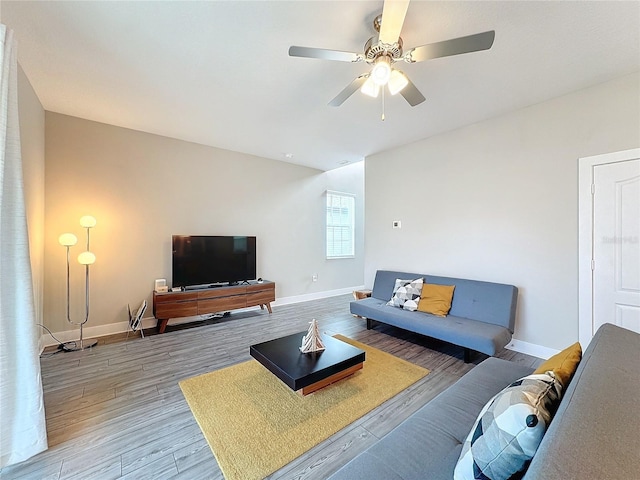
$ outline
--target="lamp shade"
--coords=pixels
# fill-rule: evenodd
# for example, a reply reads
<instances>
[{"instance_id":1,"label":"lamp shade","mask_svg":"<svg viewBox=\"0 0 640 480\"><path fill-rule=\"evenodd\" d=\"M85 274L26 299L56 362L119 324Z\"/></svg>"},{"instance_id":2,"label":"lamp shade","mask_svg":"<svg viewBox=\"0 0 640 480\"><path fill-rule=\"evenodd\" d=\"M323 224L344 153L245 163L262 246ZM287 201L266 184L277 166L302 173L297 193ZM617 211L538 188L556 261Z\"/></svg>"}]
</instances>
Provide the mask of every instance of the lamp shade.
<instances>
[{"instance_id":1,"label":"lamp shade","mask_svg":"<svg viewBox=\"0 0 640 480\"><path fill-rule=\"evenodd\" d=\"M68 247L70 246L74 246L77 242L77 238L74 234L70 233L65 233L61 235L60 235L58 239L59 243L64 246Z\"/></svg>"},{"instance_id":2,"label":"lamp shade","mask_svg":"<svg viewBox=\"0 0 640 480\"><path fill-rule=\"evenodd\" d=\"M391 73L391 63L390 58L386 55L382 55L375 60L373 68L371 72L371 77L376 84L380 86L386 85L388 83Z\"/></svg>"},{"instance_id":3,"label":"lamp shade","mask_svg":"<svg viewBox=\"0 0 640 480\"><path fill-rule=\"evenodd\" d=\"M91 252L87 251L84 251L78 255L78 262L81 264L86 265L90 265L95 263L96 259L95 255Z\"/></svg>"},{"instance_id":4,"label":"lamp shade","mask_svg":"<svg viewBox=\"0 0 640 480\"><path fill-rule=\"evenodd\" d=\"M380 88L373 80L370 76L363 84L360 90L363 94L376 98L378 96Z\"/></svg>"},{"instance_id":5,"label":"lamp shade","mask_svg":"<svg viewBox=\"0 0 640 480\"><path fill-rule=\"evenodd\" d=\"M388 84L389 91L391 95L395 95L408 85L408 80L406 76L401 71L393 69L391 73Z\"/></svg>"},{"instance_id":6,"label":"lamp shade","mask_svg":"<svg viewBox=\"0 0 640 480\"><path fill-rule=\"evenodd\" d=\"M93 216L87 215L80 218L80 225L85 228L90 228L95 227L95 226L97 222L96 220Z\"/></svg>"}]
</instances>

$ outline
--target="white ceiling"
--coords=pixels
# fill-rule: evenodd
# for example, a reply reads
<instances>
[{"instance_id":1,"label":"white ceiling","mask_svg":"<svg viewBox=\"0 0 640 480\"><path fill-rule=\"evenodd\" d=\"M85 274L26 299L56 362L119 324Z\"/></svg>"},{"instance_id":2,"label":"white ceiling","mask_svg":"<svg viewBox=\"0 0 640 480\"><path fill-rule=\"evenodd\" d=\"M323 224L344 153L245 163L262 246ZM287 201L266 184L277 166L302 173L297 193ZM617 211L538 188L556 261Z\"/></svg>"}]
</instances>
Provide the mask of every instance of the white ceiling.
<instances>
[{"instance_id":1,"label":"white ceiling","mask_svg":"<svg viewBox=\"0 0 640 480\"><path fill-rule=\"evenodd\" d=\"M491 50L413 64L403 64L401 68L428 99L417 107L410 107L400 95L386 98L386 121L380 121L381 101L356 93L338 109L326 104L357 76L367 70L367 65L288 57L288 46L295 45L361 52L365 41L374 34L371 20L382 11L382 1L242 1L38 2L1 0L1 21L14 30L19 43L19 61L46 110L325 170L339 167L341 163L361 161L365 156L489 118L640 70L640 1L567 2L411 1L402 34L406 48L495 29L497 38Z\"/></svg>"}]
</instances>

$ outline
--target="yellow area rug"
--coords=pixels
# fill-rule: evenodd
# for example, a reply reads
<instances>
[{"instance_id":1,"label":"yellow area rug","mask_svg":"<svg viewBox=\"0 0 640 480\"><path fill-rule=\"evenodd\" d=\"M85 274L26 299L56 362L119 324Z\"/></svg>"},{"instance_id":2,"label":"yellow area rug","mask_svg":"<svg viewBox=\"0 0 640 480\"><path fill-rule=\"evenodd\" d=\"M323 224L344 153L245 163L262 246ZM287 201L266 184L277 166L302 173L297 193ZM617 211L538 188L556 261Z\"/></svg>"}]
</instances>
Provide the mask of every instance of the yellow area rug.
<instances>
[{"instance_id":1,"label":"yellow area rug","mask_svg":"<svg viewBox=\"0 0 640 480\"><path fill-rule=\"evenodd\" d=\"M366 351L364 367L353 375L304 397L294 392L258 362L253 360L185 380L179 384L195 418L210 446L226 479L231 480L244 480L261 479L282 467L428 374L428 370L343 336L336 334L336 338Z\"/></svg>"}]
</instances>

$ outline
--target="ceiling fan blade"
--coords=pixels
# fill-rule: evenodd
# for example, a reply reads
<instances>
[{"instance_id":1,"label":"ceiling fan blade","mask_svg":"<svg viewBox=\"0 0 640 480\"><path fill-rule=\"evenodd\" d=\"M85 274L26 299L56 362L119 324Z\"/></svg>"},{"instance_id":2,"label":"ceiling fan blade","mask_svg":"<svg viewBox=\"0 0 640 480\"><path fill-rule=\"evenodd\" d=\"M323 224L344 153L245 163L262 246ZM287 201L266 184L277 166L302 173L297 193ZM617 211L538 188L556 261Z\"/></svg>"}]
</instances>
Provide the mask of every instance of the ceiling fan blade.
<instances>
[{"instance_id":1,"label":"ceiling fan blade","mask_svg":"<svg viewBox=\"0 0 640 480\"><path fill-rule=\"evenodd\" d=\"M379 40L386 44L392 44L398 41L402 28L409 3L409 0L385 0L383 8L382 19L380 29Z\"/></svg>"},{"instance_id":2,"label":"ceiling fan blade","mask_svg":"<svg viewBox=\"0 0 640 480\"><path fill-rule=\"evenodd\" d=\"M351 62L358 62L363 60L363 55L358 53L315 48L311 47L291 46L289 49L289 55L297 57L313 58L338 61Z\"/></svg>"},{"instance_id":3,"label":"ceiling fan blade","mask_svg":"<svg viewBox=\"0 0 640 480\"><path fill-rule=\"evenodd\" d=\"M492 47L495 37L495 31L488 31L481 33L452 39L416 47L410 50L405 54L404 58L411 63L415 62L419 62L431 59L461 54L490 49Z\"/></svg>"},{"instance_id":4,"label":"ceiling fan blade","mask_svg":"<svg viewBox=\"0 0 640 480\"><path fill-rule=\"evenodd\" d=\"M330 106L338 107L362 86L369 76L368 73L359 76L346 87L333 99L329 103Z\"/></svg>"},{"instance_id":5,"label":"ceiling fan blade","mask_svg":"<svg viewBox=\"0 0 640 480\"><path fill-rule=\"evenodd\" d=\"M412 107L413 107L425 101L425 97L422 94L412 82L407 77L408 84L399 92Z\"/></svg>"}]
</instances>

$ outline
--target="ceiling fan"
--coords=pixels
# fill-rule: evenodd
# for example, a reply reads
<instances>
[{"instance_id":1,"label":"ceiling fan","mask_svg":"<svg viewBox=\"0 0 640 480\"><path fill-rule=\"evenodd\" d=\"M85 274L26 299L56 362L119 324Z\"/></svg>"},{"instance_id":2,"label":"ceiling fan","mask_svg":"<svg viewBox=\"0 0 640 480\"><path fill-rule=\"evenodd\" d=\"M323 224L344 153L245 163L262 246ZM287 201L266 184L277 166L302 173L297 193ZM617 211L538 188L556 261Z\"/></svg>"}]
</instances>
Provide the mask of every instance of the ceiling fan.
<instances>
[{"instance_id":1,"label":"ceiling fan","mask_svg":"<svg viewBox=\"0 0 640 480\"><path fill-rule=\"evenodd\" d=\"M494 41L496 31L489 31L411 48L405 53L400 35L410 0L385 0L382 14L376 17L373 24L378 34L367 41L364 47L364 53L360 53L299 46L290 46L289 56L321 59L356 63L365 62L373 67L370 71L359 76L329 102L329 106L339 106L360 88L362 93L376 98L382 89L384 100L384 88L387 87L391 96L400 93L411 106L415 106L425 101L425 97L403 72L393 67L396 62L402 61L412 63L443 57L490 49Z\"/></svg>"}]
</instances>

